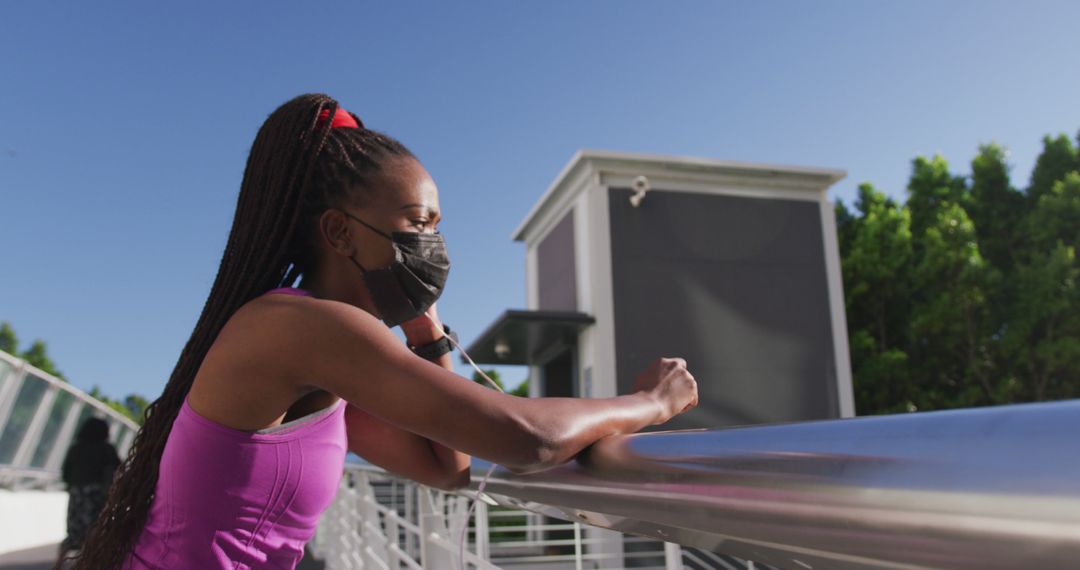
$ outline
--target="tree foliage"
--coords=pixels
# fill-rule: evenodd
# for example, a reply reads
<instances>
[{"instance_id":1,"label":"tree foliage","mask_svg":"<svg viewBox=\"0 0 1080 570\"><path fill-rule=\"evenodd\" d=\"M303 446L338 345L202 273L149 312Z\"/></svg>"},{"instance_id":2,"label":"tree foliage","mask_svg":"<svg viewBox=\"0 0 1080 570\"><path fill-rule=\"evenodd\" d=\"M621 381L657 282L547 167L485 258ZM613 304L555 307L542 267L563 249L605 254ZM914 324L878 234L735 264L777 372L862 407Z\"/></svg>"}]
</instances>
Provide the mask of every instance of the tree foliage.
<instances>
[{"instance_id":1,"label":"tree foliage","mask_svg":"<svg viewBox=\"0 0 1080 570\"><path fill-rule=\"evenodd\" d=\"M30 347L21 353L21 358L25 360L31 365L51 375L66 381L66 379L63 374L57 370L56 366L48 354L46 343L39 339L32 342Z\"/></svg>"},{"instance_id":2,"label":"tree foliage","mask_svg":"<svg viewBox=\"0 0 1080 570\"><path fill-rule=\"evenodd\" d=\"M8 322L0 322L0 351L13 355L18 355L18 339L14 330Z\"/></svg>"},{"instance_id":3,"label":"tree foliage","mask_svg":"<svg viewBox=\"0 0 1080 570\"><path fill-rule=\"evenodd\" d=\"M88 393L92 396L108 406L115 411L142 425L143 421L143 413L149 402L137 394L131 394L127 396L123 402L111 398L104 394L96 384Z\"/></svg>"},{"instance_id":4,"label":"tree foliage","mask_svg":"<svg viewBox=\"0 0 1080 570\"><path fill-rule=\"evenodd\" d=\"M500 390L514 396L528 397L528 379L519 384L512 390L506 391L505 387L497 370L493 369L487 369L483 372L496 384L497 384ZM474 372L472 376L472 381L487 387L491 386L478 372Z\"/></svg>"},{"instance_id":5,"label":"tree foliage","mask_svg":"<svg viewBox=\"0 0 1080 570\"><path fill-rule=\"evenodd\" d=\"M970 177L953 174L943 156L914 158L906 203L899 205L869 184L861 185L854 212L838 201L836 209L857 409L860 414L937 409L1080 397L1080 265L1075 254L1080 242L1080 153L1067 136L1047 137L1025 192L1011 187L1006 149L996 144L982 145L972 162Z\"/></svg>"}]
</instances>

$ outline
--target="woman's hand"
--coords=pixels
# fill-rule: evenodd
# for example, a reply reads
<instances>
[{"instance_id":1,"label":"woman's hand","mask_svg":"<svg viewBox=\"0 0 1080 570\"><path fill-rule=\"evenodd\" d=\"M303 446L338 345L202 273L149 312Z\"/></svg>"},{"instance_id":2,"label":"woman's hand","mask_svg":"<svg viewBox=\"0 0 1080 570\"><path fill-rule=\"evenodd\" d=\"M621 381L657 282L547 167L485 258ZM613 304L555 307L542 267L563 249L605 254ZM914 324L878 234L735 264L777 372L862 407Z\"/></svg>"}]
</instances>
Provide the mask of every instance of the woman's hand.
<instances>
[{"instance_id":1,"label":"woman's hand","mask_svg":"<svg viewBox=\"0 0 1080 570\"><path fill-rule=\"evenodd\" d=\"M652 397L659 405L661 412L658 420L653 425L665 423L674 416L696 407L698 400L697 383L687 369L686 361L681 358L660 358L636 378L633 388L633 392L642 392Z\"/></svg>"},{"instance_id":2,"label":"woman's hand","mask_svg":"<svg viewBox=\"0 0 1080 570\"><path fill-rule=\"evenodd\" d=\"M400 325L408 343L412 346L421 346L432 343L440 338L444 335L443 329L443 325L438 316L436 306L434 303L425 313L409 321L404 322Z\"/></svg>"}]
</instances>

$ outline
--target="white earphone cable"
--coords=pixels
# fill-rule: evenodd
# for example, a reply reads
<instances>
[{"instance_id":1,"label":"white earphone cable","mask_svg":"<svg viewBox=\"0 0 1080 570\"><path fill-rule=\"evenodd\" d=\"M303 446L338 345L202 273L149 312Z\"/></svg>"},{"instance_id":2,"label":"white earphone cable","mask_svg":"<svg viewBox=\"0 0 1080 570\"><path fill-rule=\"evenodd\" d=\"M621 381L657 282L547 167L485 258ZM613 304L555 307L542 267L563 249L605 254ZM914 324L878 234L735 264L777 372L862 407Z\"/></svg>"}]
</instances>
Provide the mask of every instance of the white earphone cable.
<instances>
[{"instance_id":1,"label":"white earphone cable","mask_svg":"<svg viewBox=\"0 0 1080 570\"><path fill-rule=\"evenodd\" d=\"M459 564L460 570L465 570L465 557L464 557L466 538L468 533L468 527L477 503L481 500L486 485L490 477L498 465L493 463L477 487L477 497L473 500L467 513L459 537ZM457 349L466 360L479 375L493 388L501 392L505 391L485 373L472 359L467 353L451 336L444 333L444 338L448 339L453 347Z\"/></svg>"}]
</instances>

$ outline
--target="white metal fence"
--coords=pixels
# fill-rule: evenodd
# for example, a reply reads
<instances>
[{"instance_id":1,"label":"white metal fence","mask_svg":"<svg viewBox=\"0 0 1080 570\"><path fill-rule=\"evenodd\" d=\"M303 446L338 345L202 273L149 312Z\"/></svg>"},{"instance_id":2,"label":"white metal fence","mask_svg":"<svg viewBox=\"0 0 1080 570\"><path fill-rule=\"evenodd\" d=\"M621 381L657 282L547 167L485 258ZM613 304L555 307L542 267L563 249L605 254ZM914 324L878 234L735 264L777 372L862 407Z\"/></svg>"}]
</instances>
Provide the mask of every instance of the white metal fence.
<instances>
[{"instance_id":1,"label":"white metal fence","mask_svg":"<svg viewBox=\"0 0 1080 570\"><path fill-rule=\"evenodd\" d=\"M501 505L490 497L468 490L453 494L427 487L370 466L350 464L346 468L336 500L322 517L316 536L308 546L329 570L376 569L460 569L498 569L539 570L572 569L698 570L713 569L739 570L755 568L755 564L710 552L595 528L580 523L554 519L535 512ZM471 518L468 510L475 501ZM758 564L757 569L769 568Z\"/></svg>"},{"instance_id":2,"label":"white metal fence","mask_svg":"<svg viewBox=\"0 0 1080 570\"><path fill-rule=\"evenodd\" d=\"M89 417L98 417L106 421L110 428L110 440L122 457L126 454L138 428L137 424L84 392L12 355L0 351L0 488L48 488L58 485L61 465L79 426Z\"/></svg>"}]
</instances>

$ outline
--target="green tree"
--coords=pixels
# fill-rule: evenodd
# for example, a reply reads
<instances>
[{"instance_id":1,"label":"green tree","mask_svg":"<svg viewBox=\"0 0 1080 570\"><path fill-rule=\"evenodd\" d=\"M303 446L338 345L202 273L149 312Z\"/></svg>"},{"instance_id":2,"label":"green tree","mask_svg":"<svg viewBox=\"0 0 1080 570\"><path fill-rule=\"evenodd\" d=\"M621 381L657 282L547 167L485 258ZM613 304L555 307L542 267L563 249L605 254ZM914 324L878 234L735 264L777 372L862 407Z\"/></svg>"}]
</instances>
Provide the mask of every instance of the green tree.
<instances>
[{"instance_id":1,"label":"green tree","mask_svg":"<svg viewBox=\"0 0 1080 570\"><path fill-rule=\"evenodd\" d=\"M1013 300L1009 324L1004 339L1008 354L1013 362L1015 373L1024 379L1025 399L1034 400L1069 398L1080 396L1080 269L1076 257L1076 249L1080 242L1080 173L1069 172L1041 197L1025 223L1030 247L1023 253L1015 278L1018 293Z\"/></svg>"},{"instance_id":2,"label":"green tree","mask_svg":"<svg viewBox=\"0 0 1080 570\"><path fill-rule=\"evenodd\" d=\"M0 322L0 350L14 356L18 356L18 340L15 332L8 322Z\"/></svg>"},{"instance_id":3,"label":"green tree","mask_svg":"<svg viewBox=\"0 0 1080 570\"><path fill-rule=\"evenodd\" d=\"M499 386L499 390L515 396L527 397L529 388L527 379L523 382L517 385L513 390L507 391L498 371L494 369L485 369L484 373ZM490 385L478 372L474 372L472 376L473 381L486 387L490 387Z\"/></svg>"},{"instance_id":4,"label":"green tree","mask_svg":"<svg viewBox=\"0 0 1080 570\"><path fill-rule=\"evenodd\" d=\"M19 356L30 364L62 380L66 380L61 372L58 371L54 363L48 355L46 343L42 340L38 339L33 342L29 348Z\"/></svg>"},{"instance_id":5,"label":"green tree","mask_svg":"<svg viewBox=\"0 0 1080 570\"><path fill-rule=\"evenodd\" d=\"M917 157L912 161L912 173L909 180L907 206L911 213L911 231L914 236L921 236L936 220L939 209L943 203L959 204L962 208L967 205L968 193L964 179L949 172L947 160L936 154L933 158Z\"/></svg>"},{"instance_id":6,"label":"green tree","mask_svg":"<svg viewBox=\"0 0 1080 570\"><path fill-rule=\"evenodd\" d=\"M1080 156L1077 149L1066 135L1061 134L1056 137L1044 136L1043 141L1043 149L1036 161L1027 192L1029 200L1033 203L1037 203L1042 196L1050 192L1058 181L1063 180L1068 173L1080 170Z\"/></svg>"},{"instance_id":7,"label":"green tree","mask_svg":"<svg viewBox=\"0 0 1080 570\"><path fill-rule=\"evenodd\" d=\"M908 314L910 303L910 268L912 257L912 245L909 210L900 207L870 184L861 184L856 205L858 217L843 209L848 215L836 217L843 225L844 256L842 266L849 327L852 364L857 382L855 386L856 406L863 414L907 410L912 396L907 368Z\"/></svg>"},{"instance_id":8,"label":"green tree","mask_svg":"<svg viewBox=\"0 0 1080 570\"><path fill-rule=\"evenodd\" d=\"M996 143L979 146L979 151L972 163L971 199L966 208L975 227L980 250L991 265L1003 273L1011 273L1015 260L1017 242L1022 236L1018 234L1021 222L1026 211L1024 194L1011 187L1005 149Z\"/></svg>"},{"instance_id":9,"label":"green tree","mask_svg":"<svg viewBox=\"0 0 1080 570\"><path fill-rule=\"evenodd\" d=\"M529 397L529 383L528 379L526 379L508 393L515 396L524 397Z\"/></svg>"},{"instance_id":10,"label":"green tree","mask_svg":"<svg viewBox=\"0 0 1080 570\"><path fill-rule=\"evenodd\" d=\"M837 200L834 209L834 214L837 227L838 238L841 260L847 260L850 249L850 245L854 238L854 233L858 223L859 219L855 214L848 209L842 200Z\"/></svg>"},{"instance_id":11,"label":"green tree","mask_svg":"<svg viewBox=\"0 0 1080 570\"><path fill-rule=\"evenodd\" d=\"M1066 136L1046 137L1025 195L1011 185L1005 149L997 144L981 145L971 164L971 181L949 172L947 161L939 156L913 159L907 203L900 207L869 185L862 185L854 211L839 203L836 208L857 408L862 414L1080 397L1080 263L1076 254L1080 246L1080 150Z\"/></svg>"},{"instance_id":12,"label":"green tree","mask_svg":"<svg viewBox=\"0 0 1080 570\"><path fill-rule=\"evenodd\" d=\"M995 367L993 334L995 329L989 309L987 292L996 285L997 275L981 256L974 225L962 207L957 203L939 202L932 220L921 235L914 237L922 254L914 266L913 286L916 292L911 308L912 358L919 365L913 370L920 385L915 405L920 409L934 409L962 407L998 402L1001 397L1009 397L999 393Z\"/></svg>"},{"instance_id":13,"label":"green tree","mask_svg":"<svg viewBox=\"0 0 1080 570\"><path fill-rule=\"evenodd\" d=\"M143 424L145 411L150 403L147 399L136 393L131 393L125 397L123 404L129 413L129 417L132 417L139 425Z\"/></svg>"},{"instance_id":14,"label":"green tree","mask_svg":"<svg viewBox=\"0 0 1080 570\"><path fill-rule=\"evenodd\" d=\"M141 416L136 415L133 410L123 403L109 397L103 393L98 385L94 385L88 393L92 397L97 399L115 411L141 425L142 421ZM130 398L135 395L129 395L128 398Z\"/></svg>"},{"instance_id":15,"label":"green tree","mask_svg":"<svg viewBox=\"0 0 1080 570\"><path fill-rule=\"evenodd\" d=\"M505 389L498 371L494 369L487 369L483 372L498 386L500 391L505 391ZM479 372L474 372L472 377L473 381L486 387L490 387L490 384L483 378Z\"/></svg>"}]
</instances>

